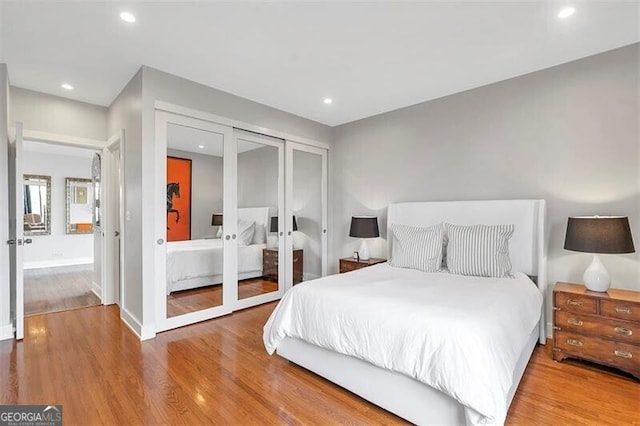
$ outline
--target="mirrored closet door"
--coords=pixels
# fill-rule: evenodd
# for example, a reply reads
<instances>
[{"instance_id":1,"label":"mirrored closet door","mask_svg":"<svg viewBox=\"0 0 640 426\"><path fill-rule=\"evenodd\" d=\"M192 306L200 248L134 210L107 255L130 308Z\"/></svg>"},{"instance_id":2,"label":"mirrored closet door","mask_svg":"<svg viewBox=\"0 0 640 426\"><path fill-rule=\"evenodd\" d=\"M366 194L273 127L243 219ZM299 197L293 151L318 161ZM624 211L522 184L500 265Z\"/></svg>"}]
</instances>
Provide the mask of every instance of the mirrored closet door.
<instances>
[{"instance_id":1,"label":"mirrored closet door","mask_svg":"<svg viewBox=\"0 0 640 426\"><path fill-rule=\"evenodd\" d=\"M287 246L286 250L292 267L287 276L287 286L295 285L302 281L318 278L327 274L327 258L328 254L327 241L327 150L303 144L287 141L286 164L286 202L287 208L286 229L291 238L287 239Z\"/></svg>"},{"instance_id":2,"label":"mirrored closet door","mask_svg":"<svg viewBox=\"0 0 640 426\"><path fill-rule=\"evenodd\" d=\"M158 321L158 332L230 313L236 300L235 283L237 275L236 246L237 241L236 218L235 175L236 157L231 128L207 121L159 111L156 116L157 165L161 166L156 174L156 189L158 193L156 211L157 234L165 237L157 239L156 270L158 287L156 289Z\"/></svg>"},{"instance_id":3,"label":"mirrored closet door","mask_svg":"<svg viewBox=\"0 0 640 426\"><path fill-rule=\"evenodd\" d=\"M284 218L280 212L284 212L284 140L235 129L233 134L237 152L237 195L238 239L237 254L238 276L236 310L278 299L283 295L285 278L284 273L285 269Z\"/></svg>"}]
</instances>

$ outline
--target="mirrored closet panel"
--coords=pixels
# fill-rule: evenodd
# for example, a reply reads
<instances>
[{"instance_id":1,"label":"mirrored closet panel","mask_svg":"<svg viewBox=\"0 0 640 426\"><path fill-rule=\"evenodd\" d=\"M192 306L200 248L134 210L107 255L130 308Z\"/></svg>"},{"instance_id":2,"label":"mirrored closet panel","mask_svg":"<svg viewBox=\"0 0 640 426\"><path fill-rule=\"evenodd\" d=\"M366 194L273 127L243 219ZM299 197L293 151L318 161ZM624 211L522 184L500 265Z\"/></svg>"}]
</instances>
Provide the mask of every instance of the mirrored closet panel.
<instances>
[{"instance_id":1,"label":"mirrored closet panel","mask_svg":"<svg viewBox=\"0 0 640 426\"><path fill-rule=\"evenodd\" d=\"M285 233L280 231L280 213L283 209L284 199L284 140L277 139L238 130L234 130L234 139L237 151L237 193L238 241L237 254L238 276L237 292L238 302L235 308L242 308L266 302L280 297L284 286L285 278L280 270L285 261L284 250L284 238L278 235Z\"/></svg>"},{"instance_id":2,"label":"mirrored closet panel","mask_svg":"<svg viewBox=\"0 0 640 426\"><path fill-rule=\"evenodd\" d=\"M326 226L327 186L327 150L294 143L288 143L288 152L290 159L286 166L291 169L287 175L291 178L287 182L289 206L292 216L292 224L290 229L292 237L292 246L291 259L293 266L292 285L300 282L318 278L327 274L327 233Z\"/></svg>"}]
</instances>

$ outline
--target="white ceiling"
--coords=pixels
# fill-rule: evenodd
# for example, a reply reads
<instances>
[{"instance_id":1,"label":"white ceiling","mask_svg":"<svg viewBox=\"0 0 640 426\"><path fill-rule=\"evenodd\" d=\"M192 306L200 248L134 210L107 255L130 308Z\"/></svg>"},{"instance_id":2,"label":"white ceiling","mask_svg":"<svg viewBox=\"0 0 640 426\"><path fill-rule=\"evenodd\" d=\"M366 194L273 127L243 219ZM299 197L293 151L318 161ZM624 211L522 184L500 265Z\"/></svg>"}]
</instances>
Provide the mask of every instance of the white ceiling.
<instances>
[{"instance_id":1,"label":"white ceiling","mask_svg":"<svg viewBox=\"0 0 640 426\"><path fill-rule=\"evenodd\" d=\"M12 85L107 106L143 64L332 126L520 75L640 41L638 1L440 2L206 2L121 2L0 1L0 62L7 62ZM562 6L571 3L577 8L573 16L563 21L555 17ZM135 13L138 22L130 26L117 17L122 9ZM75 85L71 93L60 88L62 81ZM333 105L322 104L325 96L333 97Z\"/></svg>"}]
</instances>

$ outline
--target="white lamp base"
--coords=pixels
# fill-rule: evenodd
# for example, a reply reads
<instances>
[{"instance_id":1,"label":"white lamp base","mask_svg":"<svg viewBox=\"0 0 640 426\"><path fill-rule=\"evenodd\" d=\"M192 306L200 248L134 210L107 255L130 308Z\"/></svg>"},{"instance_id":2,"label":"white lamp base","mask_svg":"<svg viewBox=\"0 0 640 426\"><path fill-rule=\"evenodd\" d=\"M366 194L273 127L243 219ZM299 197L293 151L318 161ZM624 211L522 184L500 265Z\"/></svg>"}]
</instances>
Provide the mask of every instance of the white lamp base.
<instances>
[{"instance_id":1,"label":"white lamp base","mask_svg":"<svg viewBox=\"0 0 640 426\"><path fill-rule=\"evenodd\" d=\"M370 255L368 247L365 239L363 239L360 247L358 251L359 259L362 260L368 260L370 259Z\"/></svg>"},{"instance_id":2,"label":"white lamp base","mask_svg":"<svg viewBox=\"0 0 640 426\"><path fill-rule=\"evenodd\" d=\"M583 278L586 288L591 291L601 292L605 292L609 289L611 281L610 276L601 261L598 255L594 255L593 259L589 267L584 272Z\"/></svg>"},{"instance_id":3,"label":"white lamp base","mask_svg":"<svg viewBox=\"0 0 640 426\"><path fill-rule=\"evenodd\" d=\"M222 226L219 226L216 236L217 238L221 238L223 233L222 228Z\"/></svg>"}]
</instances>

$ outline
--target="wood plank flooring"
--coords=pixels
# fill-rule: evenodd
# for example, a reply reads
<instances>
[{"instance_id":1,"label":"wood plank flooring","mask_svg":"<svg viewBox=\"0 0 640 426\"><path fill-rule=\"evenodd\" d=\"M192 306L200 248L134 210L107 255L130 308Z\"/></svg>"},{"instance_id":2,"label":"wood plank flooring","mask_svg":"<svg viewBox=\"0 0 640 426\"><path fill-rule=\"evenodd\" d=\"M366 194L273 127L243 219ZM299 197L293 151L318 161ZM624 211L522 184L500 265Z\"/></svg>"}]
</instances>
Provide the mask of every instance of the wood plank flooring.
<instances>
[{"instance_id":1,"label":"wood plank flooring","mask_svg":"<svg viewBox=\"0 0 640 426\"><path fill-rule=\"evenodd\" d=\"M212 286L180 291L173 293L167 297L167 316L172 317L186 313L193 312L212 307L221 305L222 301L222 284ZM259 278L254 278L238 282L238 298L242 299L275 291L277 291L278 287L277 283Z\"/></svg>"},{"instance_id":2,"label":"wood plank flooring","mask_svg":"<svg viewBox=\"0 0 640 426\"><path fill-rule=\"evenodd\" d=\"M93 278L93 264L79 265L32 269L24 270L24 297L25 315L33 315L97 305L101 303L99 298L91 290L91 285Z\"/></svg>"},{"instance_id":3,"label":"wood plank flooring","mask_svg":"<svg viewBox=\"0 0 640 426\"><path fill-rule=\"evenodd\" d=\"M404 424L402 420L319 377L276 356L267 356L262 343L262 327L276 304L270 303L221 318L159 334L156 339L140 342L119 319L119 309L114 306L75 310L27 318L24 342L0 341L0 404L63 404L64 425L115 424L362 424ZM567 362L559 363L552 361L549 344L537 347L510 410L507 425L640 425L640 383L628 377Z\"/></svg>"}]
</instances>

